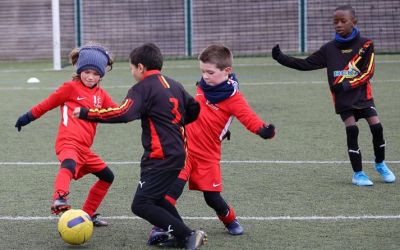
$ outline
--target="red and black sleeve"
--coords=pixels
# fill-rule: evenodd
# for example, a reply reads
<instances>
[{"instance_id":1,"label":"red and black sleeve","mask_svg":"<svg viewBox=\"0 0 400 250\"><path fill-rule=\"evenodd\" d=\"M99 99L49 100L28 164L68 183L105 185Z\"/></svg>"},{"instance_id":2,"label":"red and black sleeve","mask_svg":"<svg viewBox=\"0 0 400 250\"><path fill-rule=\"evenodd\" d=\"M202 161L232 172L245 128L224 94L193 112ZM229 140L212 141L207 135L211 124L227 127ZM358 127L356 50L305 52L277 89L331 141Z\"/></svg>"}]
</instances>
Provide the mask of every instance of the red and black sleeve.
<instances>
[{"instance_id":1,"label":"red and black sleeve","mask_svg":"<svg viewBox=\"0 0 400 250\"><path fill-rule=\"evenodd\" d=\"M132 121L141 117L141 98L132 88L128 93L128 94L124 101L117 107L111 107L99 109L93 109L81 108L80 114L78 118L94 122L105 123L126 123Z\"/></svg>"}]
</instances>

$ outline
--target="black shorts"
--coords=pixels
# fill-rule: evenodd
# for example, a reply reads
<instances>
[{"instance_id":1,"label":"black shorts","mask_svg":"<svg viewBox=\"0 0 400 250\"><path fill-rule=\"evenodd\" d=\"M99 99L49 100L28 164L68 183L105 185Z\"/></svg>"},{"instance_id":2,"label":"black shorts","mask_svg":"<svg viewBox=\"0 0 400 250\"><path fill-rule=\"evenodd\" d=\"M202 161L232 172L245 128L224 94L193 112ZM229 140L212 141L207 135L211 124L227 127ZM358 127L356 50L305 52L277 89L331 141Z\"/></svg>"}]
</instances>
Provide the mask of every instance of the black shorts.
<instances>
[{"instance_id":1,"label":"black shorts","mask_svg":"<svg viewBox=\"0 0 400 250\"><path fill-rule=\"evenodd\" d=\"M141 174L141 178L137 187L136 191L135 196L139 196L143 199L148 199L156 201L164 197L167 192L172 184L177 178L181 170L167 170L163 171L159 169L154 169L145 172Z\"/></svg>"},{"instance_id":2,"label":"black shorts","mask_svg":"<svg viewBox=\"0 0 400 250\"><path fill-rule=\"evenodd\" d=\"M364 119L371 117L376 116L378 115L375 107L373 106L370 107L362 109L354 109L345 111L339 114L342 120L343 121L352 116L354 116L355 120L357 121L362 118L366 118Z\"/></svg>"}]
</instances>

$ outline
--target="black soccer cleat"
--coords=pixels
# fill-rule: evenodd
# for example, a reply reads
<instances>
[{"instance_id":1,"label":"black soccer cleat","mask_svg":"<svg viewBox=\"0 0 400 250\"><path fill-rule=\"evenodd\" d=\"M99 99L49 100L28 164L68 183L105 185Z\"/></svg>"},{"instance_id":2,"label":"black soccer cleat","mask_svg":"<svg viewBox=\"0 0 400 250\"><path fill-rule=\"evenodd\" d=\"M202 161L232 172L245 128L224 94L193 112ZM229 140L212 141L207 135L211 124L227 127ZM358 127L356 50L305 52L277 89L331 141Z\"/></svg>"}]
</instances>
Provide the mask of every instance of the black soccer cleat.
<instances>
[{"instance_id":1,"label":"black soccer cleat","mask_svg":"<svg viewBox=\"0 0 400 250\"><path fill-rule=\"evenodd\" d=\"M57 215L70 209L71 209L71 206L67 203L67 199L66 198L69 193L66 193L62 195L59 194L59 198L55 199L51 207L51 213Z\"/></svg>"},{"instance_id":2,"label":"black soccer cleat","mask_svg":"<svg viewBox=\"0 0 400 250\"><path fill-rule=\"evenodd\" d=\"M97 213L95 214L91 217L92 219L93 225L96 227L101 227L108 226L108 223L105 221L100 219L99 216L100 214Z\"/></svg>"},{"instance_id":3,"label":"black soccer cleat","mask_svg":"<svg viewBox=\"0 0 400 250\"><path fill-rule=\"evenodd\" d=\"M147 244L150 246L156 246L166 248L181 248L185 247L185 242L179 240L174 236L170 233L169 233L158 227L154 226L150 232L149 237Z\"/></svg>"}]
</instances>

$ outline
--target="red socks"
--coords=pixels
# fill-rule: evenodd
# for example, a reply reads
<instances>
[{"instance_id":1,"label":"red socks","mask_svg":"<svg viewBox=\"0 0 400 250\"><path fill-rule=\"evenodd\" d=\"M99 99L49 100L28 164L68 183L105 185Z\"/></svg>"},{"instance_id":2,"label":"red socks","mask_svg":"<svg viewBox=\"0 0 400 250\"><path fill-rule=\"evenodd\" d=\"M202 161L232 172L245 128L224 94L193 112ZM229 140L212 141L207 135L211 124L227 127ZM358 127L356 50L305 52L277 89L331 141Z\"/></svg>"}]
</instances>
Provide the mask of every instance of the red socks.
<instances>
[{"instance_id":1,"label":"red socks","mask_svg":"<svg viewBox=\"0 0 400 250\"><path fill-rule=\"evenodd\" d=\"M106 194L107 194L108 190L112 183L107 182L100 180L98 180L91 188L89 191L87 198L83 206L82 210L89 214L91 216L93 216L97 209L100 205Z\"/></svg>"},{"instance_id":2,"label":"red socks","mask_svg":"<svg viewBox=\"0 0 400 250\"><path fill-rule=\"evenodd\" d=\"M224 216L222 216L218 215L219 220L223 222L226 225L232 223L236 218L235 212L234 211L232 207L229 207L229 209L228 213Z\"/></svg>"},{"instance_id":3,"label":"red socks","mask_svg":"<svg viewBox=\"0 0 400 250\"><path fill-rule=\"evenodd\" d=\"M53 200L57 199L61 195L65 195L69 193L69 189L71 181L73 177L73 175L69 169L65 168L60 168L55 180L55 187L54 189L55 191L53 195Z\"/></svg>"}]
</instances>

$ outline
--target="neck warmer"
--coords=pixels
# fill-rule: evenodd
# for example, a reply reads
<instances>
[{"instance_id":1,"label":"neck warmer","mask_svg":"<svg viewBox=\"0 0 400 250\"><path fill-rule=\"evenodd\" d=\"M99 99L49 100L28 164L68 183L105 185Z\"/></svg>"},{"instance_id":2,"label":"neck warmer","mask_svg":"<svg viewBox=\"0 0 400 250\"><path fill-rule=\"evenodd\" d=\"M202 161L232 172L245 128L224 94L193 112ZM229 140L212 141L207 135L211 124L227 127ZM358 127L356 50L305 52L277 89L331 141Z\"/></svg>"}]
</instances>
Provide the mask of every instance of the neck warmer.
<instances>
[{"instance_id":1,"label":"neck warmer","mask_svg":"<svg viewBox=\"0 0 400 250\"><path fill-rule=\"evenodd\" d=\"M339 42L340 43L346 43L351 41L356 38L359 33L359 29L358 29L355 27L354 27L351 34L349 36L345 37L343 37L337 33L335 33L335 41Z\"/></svg>"},{"instance_id":2,"label":"neck warmer","mask_svg":"<svg viewBox=\"0 0 400 250\"><path fill-rule=\"evenodd\" d=\"M236 78L235 74L231 74L230 76L229 74L228 80L221 83L215 86L213 86L207 85L203 78L199 81L199 85L201 89L202 89L207 100L213 104L219 103L220 102L228 98L236 93L236 92L239 88L239 84Z\"/></svg>"}]
</instances>

